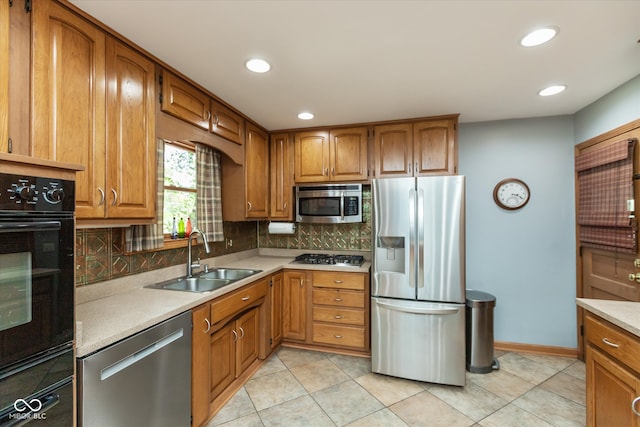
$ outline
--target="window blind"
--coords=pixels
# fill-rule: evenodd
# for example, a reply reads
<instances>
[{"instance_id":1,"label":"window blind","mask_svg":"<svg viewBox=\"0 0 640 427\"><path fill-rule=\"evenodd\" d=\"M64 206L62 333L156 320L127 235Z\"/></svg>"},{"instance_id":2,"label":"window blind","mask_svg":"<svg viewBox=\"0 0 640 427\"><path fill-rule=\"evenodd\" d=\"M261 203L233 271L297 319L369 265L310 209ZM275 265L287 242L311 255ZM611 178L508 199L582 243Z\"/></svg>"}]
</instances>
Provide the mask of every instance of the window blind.
<instances>
[{"instance_id":1,"label":"window blind","mask_svg":"<svg viewBox=\"0 0 640 427\"><path fill-rule=\"evenodd\" d=\"M579 236L581 246L593 247L612 251L633 253L637 251L637 226L633 212L629 212L627 201L634 199L633 176L633 162L636 139L625 139L596 150L576 156L575 165L578 176L578 214Z\"/></svg>"}]
</instances>

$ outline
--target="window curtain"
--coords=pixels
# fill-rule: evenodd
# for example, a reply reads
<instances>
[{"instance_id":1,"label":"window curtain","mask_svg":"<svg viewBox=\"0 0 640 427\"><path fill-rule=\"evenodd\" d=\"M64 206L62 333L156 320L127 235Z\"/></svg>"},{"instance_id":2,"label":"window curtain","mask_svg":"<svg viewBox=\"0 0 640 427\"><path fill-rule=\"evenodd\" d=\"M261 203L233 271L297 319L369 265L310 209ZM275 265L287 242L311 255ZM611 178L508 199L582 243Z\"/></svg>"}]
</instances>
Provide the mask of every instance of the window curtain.
<instances>
[{"instance_id":1,"label":"window curtain","mask_svg":"<svg viewBox=\"0 0 640 427\"><path fill-rule=\"evenodd\" d=\"M156 157L157 179L157 183L156 208L155 206L157 220L155 224L140 225L134 225L125 229L125 251L132 252L164 248L163 219L164 189L164 140L157 139Z\"/></svg>"},{"instance_id":2,"label":"window curtain","mask_svg":"<svg viewBox=\"0 0 640 427\"><path fill-rule=\"evenodd\" d=\"M196 148L197 178L197 213L198 221L197 228L206 235L208 242L215 242L224 241L222 213L221 177L220 154L209 147L197 143Z\"/></svg>"},{"instance_id":3,"label":"window curtain","mask_svg":"<svg viewBox=\"0 0 640 427\"><path fill-rule=\"evenodd\" d=\"M633 213L628 210L628 200L634 200L633 171L633 162L636 139L625 139L599 149L578 155L575 160L575 165L578 176L578 221L580 242L581 246L603 249L616 252L635 253L637 249L637 224Z\"/></svg>"}]
</instances>

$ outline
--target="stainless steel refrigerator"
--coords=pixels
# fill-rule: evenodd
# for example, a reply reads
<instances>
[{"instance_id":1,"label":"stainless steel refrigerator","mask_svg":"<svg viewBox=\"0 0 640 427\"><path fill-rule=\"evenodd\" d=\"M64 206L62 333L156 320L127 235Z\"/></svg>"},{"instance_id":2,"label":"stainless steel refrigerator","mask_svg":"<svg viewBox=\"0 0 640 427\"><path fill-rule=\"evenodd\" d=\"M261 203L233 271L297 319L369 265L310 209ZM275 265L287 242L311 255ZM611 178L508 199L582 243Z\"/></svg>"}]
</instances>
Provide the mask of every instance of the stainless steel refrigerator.
<instances>
[{"instance_id":1,"label":"stainless steel refrigerator","mask_svg":"<svg viewBox=\"0 0 640 427\"><path fill-rule=\"evenodd\" d=\"M421 381L464 386L465 378L465 176L435 176L431 177L374 179L372 183L373 209L373 260L371 316L372 372Z\"/></svg>"}]
</instances>

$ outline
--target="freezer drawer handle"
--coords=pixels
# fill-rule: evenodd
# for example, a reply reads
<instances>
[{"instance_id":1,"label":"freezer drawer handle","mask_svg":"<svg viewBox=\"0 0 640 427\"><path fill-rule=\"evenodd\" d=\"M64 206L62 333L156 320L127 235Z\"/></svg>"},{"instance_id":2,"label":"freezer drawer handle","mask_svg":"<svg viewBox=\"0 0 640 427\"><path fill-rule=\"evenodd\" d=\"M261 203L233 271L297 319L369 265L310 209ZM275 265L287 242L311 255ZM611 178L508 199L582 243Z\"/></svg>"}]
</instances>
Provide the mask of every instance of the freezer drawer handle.
<instances>
[{"instance_id":1,"label":"freezer drawer handle","mask_svg":"<svg viewBox=\"0 0 640 427\"><path fill-rule=\"evenodd\" d=\"M455 314L460 310L458 308L436 309L425 309L405 307L391 304L384 303L377 301L376 304L378 305L392 310L405 312L410 313L430 315L442 315Z\"/></svg>"},{"instance_id":2,"label":"freezer drawer handle","mask_svg":"<svg viewBox=\"0 0 640 427\"><path fill-rule=\"evenodd\" d=\"M184 336L184 330L181 328L140 350L101 370L100 378L102 381L134 364L179 339Z\"/></svg>"}]
</instances>

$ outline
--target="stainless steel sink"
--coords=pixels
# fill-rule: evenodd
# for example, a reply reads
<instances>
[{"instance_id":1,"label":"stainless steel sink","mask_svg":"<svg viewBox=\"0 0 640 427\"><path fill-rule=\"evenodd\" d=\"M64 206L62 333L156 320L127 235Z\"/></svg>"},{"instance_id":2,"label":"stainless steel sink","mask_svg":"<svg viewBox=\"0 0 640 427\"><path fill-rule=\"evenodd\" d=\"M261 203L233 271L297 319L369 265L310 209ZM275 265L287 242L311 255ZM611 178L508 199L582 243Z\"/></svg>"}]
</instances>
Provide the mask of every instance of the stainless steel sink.
<instances>
[{"instance_id":1,"label":"stainless steel sink","mask_svg":"<svg viewBox=\"0 0 640 427\"><path fill-rule=\"evenodd\" d=\"M194 292L207 292L215 290L231 284L239 280L249 277L262 271L253 269L241 269L219 268L188 278L185 277L147 286L144 287L150 288Z\"/></svg>"}]
</instances>

